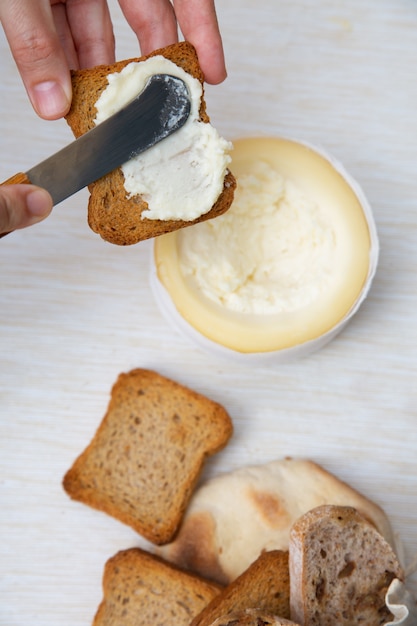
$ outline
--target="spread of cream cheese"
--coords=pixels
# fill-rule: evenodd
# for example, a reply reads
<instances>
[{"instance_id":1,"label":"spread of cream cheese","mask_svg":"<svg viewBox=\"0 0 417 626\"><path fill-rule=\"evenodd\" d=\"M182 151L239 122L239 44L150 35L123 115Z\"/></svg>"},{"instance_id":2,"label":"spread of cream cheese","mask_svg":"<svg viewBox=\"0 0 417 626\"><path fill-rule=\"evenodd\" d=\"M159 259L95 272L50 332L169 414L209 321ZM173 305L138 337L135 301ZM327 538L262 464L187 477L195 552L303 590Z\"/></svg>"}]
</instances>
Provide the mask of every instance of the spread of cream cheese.
<instances>
[{"instance_id":1,"label":"spread of cream cheese","mask_svg":"<svg viewBox=\"0 0 417 626\"><path fill-rule=\"evenodd\" d=\"M340 280L339 269L335 262L336 234L331 222L316 203L307 197L292 181L284 179L270 164L261 161L252 165L251 171L240 176L233 204L228 212L214 220L204 222L178 233L178 250L181 273L207 297L227 309L241 313L264 314L290 313L303 308L315 301L335 283Z\"/></svg>"},{"instance_id":2,"label":"spread of cream cheese","mask_svg":"<svg viewBox=\"0 0 417 626\"><path fill-rule=\"evenodd\" d=\"M156 145L124 164L121 168L125 177L124 186L129 197L139 195L148 203L148 209L142 212L142 216L150 219L191 221L208 212L215 203L222 191L226 172L231 159L229 153L232 148L232 144L223 139L211 124L199 121L199 112L202 95L202 87L201 82L161 55L157 55L141 62L131 62L120 72L109 74L108 85L95 104L97 111L95 122L97 124L106 119L131 101L144 87L148 79L155 74L169 74L180 78L187 84L191 101L191 113L183 127Z\"/></svg>"}]
</instances>

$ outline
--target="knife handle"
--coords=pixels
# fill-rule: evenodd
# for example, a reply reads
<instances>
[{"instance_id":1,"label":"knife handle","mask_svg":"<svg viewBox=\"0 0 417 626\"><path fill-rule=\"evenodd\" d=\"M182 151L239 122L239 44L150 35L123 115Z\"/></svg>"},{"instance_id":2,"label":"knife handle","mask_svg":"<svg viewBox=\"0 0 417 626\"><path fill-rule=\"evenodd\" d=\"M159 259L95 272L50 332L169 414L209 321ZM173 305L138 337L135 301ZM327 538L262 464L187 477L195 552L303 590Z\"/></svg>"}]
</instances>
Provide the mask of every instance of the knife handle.
<instances>
[{"instance_id":1,"label":"knife handle","mask_svg":"<svg viewBox=\"0 0 417 626\"><path fill-rule=\"evenodd\" d=\"M17 173L7 180L2 183L1 184L1 185L20 184L31 184L31 182L25 173Z\"/></svg>"},{"instance_id":2,"label":"knife handle","mask_svg":"<svg viewBox=\"0 0 417 626\"><path fill-rule=\"evenodd\" d=\"M17 173L7 180L1 183L1 185L26 184L31 184L31 182L25 173ZM3 233L0 234L0 238L4 237L5 236L11 232L10 230L9 232Z\"/></svg>"}]
</instances>

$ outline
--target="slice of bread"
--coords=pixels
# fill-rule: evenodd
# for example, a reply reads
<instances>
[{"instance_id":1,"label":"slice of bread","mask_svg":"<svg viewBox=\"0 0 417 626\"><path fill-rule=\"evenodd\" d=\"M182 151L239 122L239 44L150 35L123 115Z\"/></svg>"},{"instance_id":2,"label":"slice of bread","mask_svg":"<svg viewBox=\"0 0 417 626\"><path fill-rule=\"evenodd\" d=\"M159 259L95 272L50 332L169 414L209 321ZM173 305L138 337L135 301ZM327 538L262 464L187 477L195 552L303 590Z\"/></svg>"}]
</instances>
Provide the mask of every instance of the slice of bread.
<instances>
[{"instance_id":1,"label":"slice of bread","mask_svg":"<svg viewBox=\"0 0 417 626\"><path fill-rule=\"evenodd\" d=\"M247 569L263 550L288 550L289 535L292 524L303 514L321 504L332 504L353 506L369 519L387 540L394 545L393 535L389 521L383 510L375 503L313 461L302 459L285 458L260 465L246 467L215 477L201 485L196 491L191 500L178 535L172 543L161 548L160 554L168 560L226 585ZM239 527L239 534L229 530Z\"/></svg>"},{"instance_id":2,"label":"slice of bread","mask_svg":"<svg viewBox=\"0 0 417 626\"><path fill-rule=\"evenodd\" d=\"M132 548L118 553L106 562L103 578L103 598L94 619L93 626L149 626L159 624L181 626L188 626L194 616L219 593L220 587L194 575L184 572L138 548Z\"/></svg>"},{"instance_id":3,"label":"slice of bread","mask_svg":"<svg viewBox=\"0 0 417 626\"><path fill-rule=\"evenodd\" d=\"M291 529L289 549L291 618L304 626L352 626L362 624L369 626L380 626L386 624L392 616L385 604L385 595L393 578L404 579L404 574L393 550L376 529L352 507L322 505L307 513L298 520Z\"/></svg>"},{"instance_id":4,"label":"slice of bread","mask_svg":"<svg viewBox=\"0 0 417 626\"><path fill-rule=\"evenodd\" d=\"M220 617L213 622L208 626L299 626L293 622L281 617L270 614L258 609L249 609L243 611Z\"/></svg>"},{"instance_id":5,"label":"slice of bread","mask_svg":"<svg viewBox=\"0 0 417 626\"><path fill-rule=\"evenodd\" d=\"M232 422L226 410L219 404L151 370L136 369L119 376L112 390L108 409L91 443L77 459L64 477L63 487L72 498L109 514L133 528L150 541L159 544L169 541L175 534L206 458L224 448L232 433Z\"/></svg>"},{"instance_id":6,"label":"slice of bread","mask_svg":"<svg viewBox=\"0 0 417 626\"><path fill-rule=\"evenodd\" d=\"M209 626L216 620L235 613L256 607L259 611L289 619L290 613L289 595L290 590L288 556L288 552L280 551L263 552L249 568L212 600L192 622L190 626Z\"/></svg>"},{"instance_id":7,"label":"slice of bread","mask_svg":"<svg viewBox=\"0 0 417 626\"><path fill-rule=\"evenodd\" d=\"M222 214L231 206L237 181L228 170L224 180L223 190L211 210L193 221L173 220L158 220L142 218L141 213L149 207L140 196L127 197L122 170L118 168L89 186L90 196L88 208L88 221L91 229L107 241L119 245L130 245ZM197 55L193 46L187 42L181 42L155 51L146 56L120 61L112 65L105 65L83 70L76 70L72 72L73 95L71 109L65 118L77 138L94 127L96 112L95 104L108 83L107 76L112 73L119 72L129 63L142 61L160 54L199 80L203 86L204 77L199 65ZM205 123L210 123L203 94L200 110L200 120ZM160 184L164 186L164 173L161 169Z\"/></svg>"}]
</instances>

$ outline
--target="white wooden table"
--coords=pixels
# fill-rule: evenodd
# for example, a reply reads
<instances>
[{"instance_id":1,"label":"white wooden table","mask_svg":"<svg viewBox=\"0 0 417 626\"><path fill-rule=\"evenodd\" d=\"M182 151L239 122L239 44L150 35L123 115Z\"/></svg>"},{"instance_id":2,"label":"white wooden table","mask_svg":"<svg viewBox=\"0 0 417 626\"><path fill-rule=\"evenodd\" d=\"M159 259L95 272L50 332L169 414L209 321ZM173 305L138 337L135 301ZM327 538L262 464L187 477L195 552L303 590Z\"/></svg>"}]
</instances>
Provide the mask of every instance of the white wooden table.
<instances>
[{"instance_id":1,"label":"white wooden table","mask_svg":"<svg viewBox=\"0 0 417 626\"><path fill-rule=\"evenodd\" d=\"M123 249L104 242L86 226L86 190L58 206L45 223L2 239L0 246L0 622L3 626L89 626L101 598L101 579L104 562L117 551L141 543L134 532L111 518L69 500L60 484L65 471L89 441L104 414L112 385L119 373L135 367L150 367L223 403L235 422L235 436L226 450L208 465L205 475L291 455L312 458L384 506L410 557L417 551L417 4L410 0L351 0L345 3L326 0L219 0L217 5L230 75L223 85L207 88L208 111L219 131L229 139L250 135L284 135L319 144L339 158L362 186L374 210L381 246L380 266L368 299L345 331L321 352L293 364L255 370L206 355L168 328L148 289L149 243ZM66 122L43 122L32 113L4 38L1 34L0 131L0 179L26 170L73 139ZM138 55L137 44L114 0L110 3L114 16L119 59Z\"/></svg>"}]
</instances>

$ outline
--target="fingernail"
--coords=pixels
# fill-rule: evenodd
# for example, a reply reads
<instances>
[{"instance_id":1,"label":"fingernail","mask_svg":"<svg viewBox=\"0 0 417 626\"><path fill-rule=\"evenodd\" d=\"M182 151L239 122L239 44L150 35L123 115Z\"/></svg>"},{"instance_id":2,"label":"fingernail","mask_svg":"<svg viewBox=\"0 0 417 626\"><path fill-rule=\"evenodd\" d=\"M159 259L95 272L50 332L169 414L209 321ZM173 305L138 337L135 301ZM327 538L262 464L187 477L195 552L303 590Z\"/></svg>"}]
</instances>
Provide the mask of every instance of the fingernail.
<instances>
[{"instance_id":1,"label":"fingernail","mask_svg":"<svg viewBox=\"0 0 417 626\"><path fill-rule=\"evenodd\" d=\"M51 119L62 117L68 111L70 104L70 97L66 92L64 88L60 83L53 81L47 81L33 86L33 103L36 110L42 118Z\"/></svg>"},{"instance_id":2,"label":"fingernail","mask_svg":"<svg viewBox=\"0 0 417 626\"><path fill-rule=\"evenodd\" d=\"M26 200L27 209L34 221L39 221L45 217L49 214L52 208L52 200L50 194L46 190L42 189L37 189L32 191L27 195Z\"/></svg>"}]
</instances>

